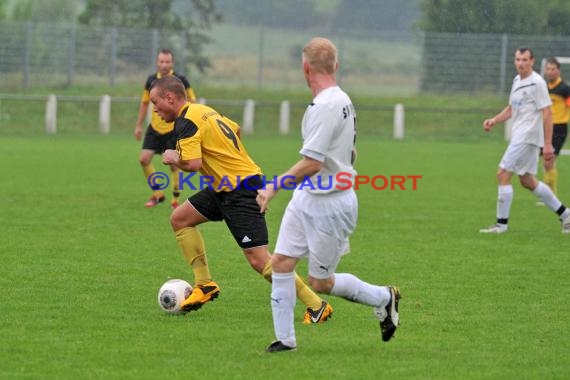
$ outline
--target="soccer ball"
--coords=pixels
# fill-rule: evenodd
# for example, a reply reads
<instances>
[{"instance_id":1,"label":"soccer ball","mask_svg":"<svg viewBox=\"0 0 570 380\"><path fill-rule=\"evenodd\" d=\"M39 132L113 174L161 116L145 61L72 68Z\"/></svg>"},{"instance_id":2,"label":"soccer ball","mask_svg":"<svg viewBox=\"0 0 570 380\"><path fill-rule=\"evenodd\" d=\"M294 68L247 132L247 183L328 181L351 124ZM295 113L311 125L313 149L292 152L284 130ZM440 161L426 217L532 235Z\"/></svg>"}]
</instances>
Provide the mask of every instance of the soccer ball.
<instances>
[{"instance_id":1,"label":"soccer ball","mask_svg":"<svg viewBox=\"0 0 570 380\"><path fill-rule=\"evenodd\" d=\"M162 310L172 314L176 314L180 313L180 305L191 293L193 288L189 283L181 279L171 279L164 283L160 288L158 294L158 302Z\"/></svg>"}]
</instances>

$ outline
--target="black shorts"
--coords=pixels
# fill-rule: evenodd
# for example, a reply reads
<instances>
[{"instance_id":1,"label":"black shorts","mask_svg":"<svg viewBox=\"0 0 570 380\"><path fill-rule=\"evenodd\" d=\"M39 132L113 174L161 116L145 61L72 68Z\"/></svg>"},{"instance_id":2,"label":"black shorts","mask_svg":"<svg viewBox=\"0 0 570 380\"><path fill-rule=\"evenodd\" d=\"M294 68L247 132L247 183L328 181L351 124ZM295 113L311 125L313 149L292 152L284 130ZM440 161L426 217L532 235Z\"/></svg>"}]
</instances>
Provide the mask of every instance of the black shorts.
<instances>
[{"instance_id":1,"label":"black shorts","mask_svg":"<svg viewBox=\"0 0 570 380\"><path fill-rule=\"evenodd\" d=\"M224 220L237 243L243 249L266 245L268 244L268 232L264 213L260 213L260 208L256 201L257 193L256 189L261 188L263 184L260 176L249 177L233 191L225 191L216 192L208 187L202 190L188 198L189 202L195 207L197 211L210 221L220 221Z\"/></svg>"},{"instance_id":2,"label":"black shorts","mask_svg":"<svg viewBox=\"0 0 570 380\"><path fill-rule=\"evenodd\" d=\"M167 149L176 149L176 136L174 131L169 132L165 134L161 134L156 131L150 124L147 128L145 135L142 148L155 151L156 154L161 154Z\"/></svg>"},{"instance_id":3,"label":"black shorts","mask_svg":"<svg viewBox=\"0 0 570 380\"><path fill-rule=\"evenodd\" d=\"M553 129L552 143L556 155L558 156L565 142L567 136L568 128L568 124L554 124Z\"/></svg>"}]
</instances>

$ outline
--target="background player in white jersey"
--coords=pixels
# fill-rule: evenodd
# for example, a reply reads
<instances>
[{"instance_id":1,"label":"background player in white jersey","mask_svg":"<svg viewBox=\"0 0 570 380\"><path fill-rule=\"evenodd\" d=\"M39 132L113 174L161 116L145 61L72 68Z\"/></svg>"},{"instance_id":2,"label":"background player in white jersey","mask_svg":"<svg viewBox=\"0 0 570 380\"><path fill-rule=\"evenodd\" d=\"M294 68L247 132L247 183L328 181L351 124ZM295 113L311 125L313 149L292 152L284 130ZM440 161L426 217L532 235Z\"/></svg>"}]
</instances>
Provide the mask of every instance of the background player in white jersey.
<instances>
[{"instance_id":1,"label":"background player in white jersey","mask_svg":"<svg viewBox=\"0 0 570 380\"><path fill-rule=\"evenodd\" d=\"M546 84L543 78L533 70L534 58L532 51L527 48L518 48L515 52L515 58L514 63L518 74L514 79L509 99L509 105L493 118L485 120L483 124L485 131L490 131L495 124L512 118L512 125L511 140L508 147L501 160L497 174L498 184L497 219L495 224L479 231L483 233L502 233L507 232L510 209L513 197L513 188L511 184L511 178L514 172L518 175L521 185L531 191L546 205L556 213L562 222L562 233L570 233L570 210L564 206L548 186L536 178L540 148L543 147L543 156L545 160L551 160L554 153L552 142L552 121L551 102Z\"/></svg>"},{"instance_id":2,"label":"background player in white jersey","mask_svg":"<svg viewBox=\"0 0 570 380\"><path fill-rule=\"evenodd\" d=\"M302 62L305 78L314 98L305 113L302 122L303 147L300 152L302 158L285 173L272 183L268 183L265 190L259 190L257 199L263 213L279 188L291 186L291 182L299 183L302 178L311 177L311 184L321 184L313 189L306 186L295 191L283 217L272 262L273 268L271 302L276 340L267 348L267 352L274 352L292 350L297 346L293 320L295 301L294 271L298 260L307 257L309 262L309 283L317 292L330 294L373 307L380 324L382 339L387 342L394 334L399 322L398 308L399 290L395 287L371 285L351 274L335 272L342 255L348 252L348 238L356 226L358 209L356 194L353 189L341 191L336 188L335 175L342 172L356 174L352 166L354 148L356 115L350 98L336 84L336 73L338 66L336 46L327 39L318 37L311 40L303 49Z\"/></svg>"}]
</instances>

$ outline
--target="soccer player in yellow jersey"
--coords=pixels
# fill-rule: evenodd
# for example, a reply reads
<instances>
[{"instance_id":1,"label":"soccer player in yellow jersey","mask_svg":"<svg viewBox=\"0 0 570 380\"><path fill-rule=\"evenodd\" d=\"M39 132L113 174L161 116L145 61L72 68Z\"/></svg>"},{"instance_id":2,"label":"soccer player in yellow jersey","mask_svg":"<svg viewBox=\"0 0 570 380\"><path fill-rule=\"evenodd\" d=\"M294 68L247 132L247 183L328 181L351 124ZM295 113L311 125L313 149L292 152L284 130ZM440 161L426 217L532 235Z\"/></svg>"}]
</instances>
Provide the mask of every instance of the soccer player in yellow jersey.
<instances>
[{"instance_id":1,"label":"soccer player in yellow jersey","mask_svg":"<svg viewBox=\"0 0 570 380\"><path fill-rule=\"evenodd\" d=\"M167 149L174 149L175 139L173 131L173 123L164 121L156 112L152 112L151 121L146 130L139 160L147 180L155 171L152 161L155 154L161 154ZM147 114L148 107L150 102L150 88L153 82L158 79L167 76L174 76L180 79L184 86L189 101L195 102L195 97L194 92L187 79L183 76L173 71L174 60L173 53L167 49L163 49L158 53L156 65L158 71L147 78L141 99L136 127L134 133L136 140L140 140L142 136L142 124ZM171 177L173 198L171 202L172 209L178 206L179 189L178 178L178 170L175 165L171 165L172 176ZM165 201L165 197L161 189L154 189L152 195L145 205L147 207L153 207Z\"/></svg>"},{"instance_id":2,"label":"soccer player in yellow jersey","mask_svg":"<svg viewBox=\"0 0 570 380\"><path fill-rule=\"evenodd\" d=\"M548 160L544 160L544 181L552 190L555 194L557 193L558 173L555 164L556 158L559 154L563 146L567 136L568 130L568 124L570 117L570 86L562 80L560 70L560 63L556 58L552 57L547 59L545 68L545 72L548 83L548 90L552 103L551 110L552 108L553 130L552 142L554 149L554 156Z\"/></svg>"},{"instance_id":3,"label":"soccer player in yellow jersey","mask_svg":"<svg viewBox=\"0 0 570 380\"><path fill-rule=\"evenodd\" d=\"M206 187L190 197L172 212L171 224L184 256L193 269L195 280L193 291L180 307L186 311L196 310L219 295L220 287L212 280L207 263L204 242L197 226L208 221L224 221L253 269L262 275L266 280L271 281L271 256L268 249L268 234L265 218L256 201L257 190L263 186L260 169L248 154L240 138L239 125L206 105L188 103L182 82L171 76L154 81L150 91L150 97L158 114L167 122L174 122L174 131L176 135L176 150L167 149L163 154L164 164L175 165L185 172L199 172L205 177L212 178L211 187ZM297 296L307 307L304 318L306 324L324 322L332 314L333 308L313 292L297 275L295 281Z\"/></svg>"}]
</instances>

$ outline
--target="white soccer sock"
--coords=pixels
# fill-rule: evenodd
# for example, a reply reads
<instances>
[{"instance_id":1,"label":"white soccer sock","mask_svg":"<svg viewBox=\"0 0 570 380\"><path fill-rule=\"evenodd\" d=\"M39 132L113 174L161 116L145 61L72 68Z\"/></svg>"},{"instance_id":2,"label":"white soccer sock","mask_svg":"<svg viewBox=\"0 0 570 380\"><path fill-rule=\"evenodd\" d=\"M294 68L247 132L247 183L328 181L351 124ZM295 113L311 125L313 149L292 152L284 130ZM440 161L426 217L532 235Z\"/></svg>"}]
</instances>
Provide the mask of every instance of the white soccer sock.
<instances>
[{"instance_id":1,"label":"white soccer sock","mask_svg":"<svg viewBox=\"0 0 570 380\"><path fill-rule=\"evenodd\" d=\"M512 205L513 193L513 189L512 185L498 185L497 212L497 219L507 219L509 218L511 203Z\"/></svg>"},{"instance_id":2,"label":"white soccer sock","mask_svg":"<svg viewBox=\"0 0 570 380\"><path fill-rule=\"evenodd\" d=\"M389 303L391 294L388 288L389 287L373 285L365 282L353 275L348 273L335 273L335 282L330 294L336 296L342 297L348 300L375 307L381 307L385 306Z\"/></svg>"},{"instance_id":3,"label":"white soccer sock","mask_svg":"<svg viewBox=\"0 0 570 380\"><path fill-rule=\"evenodd\" d=\"M292 347L296 347L296 340L294 326L294 309L296 301L295 272L285 273L278 273L272 272L272 285L271 302L273 321L276 338L286 345Z\"/></svg>"},{"instance_id":4,"label":"white soccer sock","mask_svg":"<svg viewBox=\"0 0 570 380\"><path fill-rule=\"evenodd\" d=\"M548 186L541 181L539 181L538 186L532 192L538 197L539 197L542 202L552 210L556 212L562 204L560 201L552 191L549 186Z\"/></svg>"}]
</instances>

